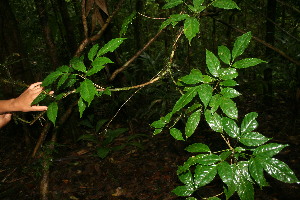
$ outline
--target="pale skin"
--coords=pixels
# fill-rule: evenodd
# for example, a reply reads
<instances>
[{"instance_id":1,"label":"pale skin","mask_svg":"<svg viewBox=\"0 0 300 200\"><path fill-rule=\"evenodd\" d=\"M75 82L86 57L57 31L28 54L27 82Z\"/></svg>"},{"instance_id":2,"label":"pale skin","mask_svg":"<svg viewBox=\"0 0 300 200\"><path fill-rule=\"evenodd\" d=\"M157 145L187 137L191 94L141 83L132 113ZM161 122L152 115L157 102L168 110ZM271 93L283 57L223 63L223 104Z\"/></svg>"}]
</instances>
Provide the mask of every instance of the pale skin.
<instances>
[{"instance_id":1,"label":"pale skin","mask_svg":"<svg viewBox=\"0 0 300 200\"><path fill-rule=\"evenodd\" d=\"M5 100L0 100L0 129L4 126L10 121L12 116L11 112L15 112L19 111L24 112L39 111L43 111L47 110L47 106L39 106L31 105L34 99L43 91L43 87L41 86L42 82L38 82L31 85L18 97L13 99Z\"/></svg>"}]
</instances>

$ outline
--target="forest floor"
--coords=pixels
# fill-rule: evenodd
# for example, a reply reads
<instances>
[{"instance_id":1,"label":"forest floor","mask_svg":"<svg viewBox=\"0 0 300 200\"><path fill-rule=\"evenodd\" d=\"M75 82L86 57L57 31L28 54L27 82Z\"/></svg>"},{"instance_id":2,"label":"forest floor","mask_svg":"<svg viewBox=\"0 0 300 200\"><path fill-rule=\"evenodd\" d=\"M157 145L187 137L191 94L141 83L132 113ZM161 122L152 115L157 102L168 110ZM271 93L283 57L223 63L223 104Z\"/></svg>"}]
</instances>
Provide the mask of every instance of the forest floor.
<instances>
[{"instance_id":1,"label":"forest floor","mask_svg":"<svg viewBox=\"0 0 300 200\"><path fill-rule=\"evenodd\" d=\"M176 141L168 134L164 133L154 136L146 124L136 122L131 124L128 132L117 139L112 145L118 146L125 143L132 134L143 134L137 140L139 146L128 145L124 149L113 152L103 159L99 158L95 152L95 144L87 142L66 142L57 146L53 164L50 168L50 179L49 183L50 199L57 200L174 200L185 199L174 196L170 191L180 184L176 174L177 166L182 164L190 156L183 150L186 144ZM10 136L4 132L0 137L1 142L0 151L0 200L32 200L39 199L39 184L41 169L37 161L29 159L32 152L32 147L26 147L23 137ZM271 107L266 109L255 105L252 98L242 100L253 101L247 103L254 105L244 110L245 113L255 111L259 113L259 132L273 138L272 142L291 145L280 152L276 157L287 163L296 174L300 178L300 136L299 132L300 120L292 117L292 110L289 103L285 99L280 99ZM255 187L255 200L295 200L300 199L300 184L285 184L267 176L270 186L263 188ZM217 148L222 142L216 135L209 131L196 130L202 134L192 139ZM215 180L197 194L197 197L207 197L219 194L223 191L219 181ZM235 195L232 199L238 199Z\"/></svg>"}]
</instances>

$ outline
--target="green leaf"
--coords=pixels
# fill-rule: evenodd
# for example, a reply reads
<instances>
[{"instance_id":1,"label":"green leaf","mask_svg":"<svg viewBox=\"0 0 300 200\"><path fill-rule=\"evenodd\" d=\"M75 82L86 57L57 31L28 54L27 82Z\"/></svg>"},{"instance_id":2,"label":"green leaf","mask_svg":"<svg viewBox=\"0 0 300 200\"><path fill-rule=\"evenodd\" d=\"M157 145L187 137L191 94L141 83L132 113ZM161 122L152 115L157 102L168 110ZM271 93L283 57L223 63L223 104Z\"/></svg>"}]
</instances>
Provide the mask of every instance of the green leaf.
<instances>
[{"instance_id":1,"label":"green leaf","mask_svg":"<svg viewBox=\"0 0 300 200\"><path fill-rule=\"evenodd\" d=\"M190 16L186 14L172 14L174 15L170 15L170 17L161 24L160 29L160 30L171 24L172 24L173 27L176 26L177 23L186 19Z\"/></svg>"},{"instance_id":2,"label":"green leaf","mask_svg":"<svg viewBox=\"0 0 300 200\"><path fill-rule=\"evenodd\" d=\"M222 120L220 116L217 113L211 114L211 111L210 110L206 110L204 114L205 114L205 118L209 126L215 131L221 133L223 132Z\"/></svg>"},{"instance_id":3,"label":"green leaf","mask_svg":"<svg viewBox=\"0 0 300 200\"><path fill-rule=\"evenodd\" d=\"M268 143L270 144L266 144L258 147L254 150L253 155L263 157L271 157L277 154L284 148L288 146L289 145L285 145L274 143Z\"/></svg>"},{"instance_id":4,"label":"green leaf","mask_svg":"<svg viewBox=\"0 0 300 200\"><path fill-rule=\"evenodd\" d=\"M196 158L195 161L197 163L203 165L211 165L216 163L222 160L220 158L218 155L212 154L200 154L194 157Z\"/></svg>"},{"instance_id":5,"label":"green leaf","mask_svg":"<svg viewBox=\"0 0 300 200\"><path fill-rule=\"evenodd\" d=\"M202 11L207 7L203 6L202 5L204 1L205 0L193 0L193 7L192 5L188 5L189 9L194 12L197 12L198 13Z\"/></svg>"},{"instance_id":6,"label":"green leaf","mask_svg":"<svg viewBox=\"0 0 300 200\"><path fill-rule=\"evenodd\" d=\"M196 69L192 69L190 73L190 74L180 78L179 80L185 83L186 84L196 84L201 82L202 80L202 74L200 70Z\"/></svg>"},{"instance_id":7,"label":"green leaf","mask_svg":"<svg viewBox=\"0 0 300 200\"><path fill-rule=\"evenodd\" d=\"M170 134L177 140L183 140L184 142L184 139L182 135L182 133L179 129L175 128L171 128L170 130Z\"/></svg>"},{"instance_id":8,"label":"green leaf","mask_svg":"<svg viewBox=\"0 0 300 200\"><path fill-rule=\"evenodd\" d=\"M221 98L221 102L220 106L223 112L229 117L233 119L237 119L238 117L238 110L236 106L235 102L228 98L223 97Z\"/></svg>"},{"instance_id":9,"label":"green leaf","mask_svg":"<svg viewBox=\"0 0 300 200\"><path fill-rule=\"evenodd\" d=\"M184 200L197 200L197 199L193 197L189 197Z\"/></svg>"},{"instance_id":10,"label":"green leaf","mask_svg":"<svg viewBox=\"0 0 300 200\"><path fill-rule=\"evenodd\" d=\"M232 88L222 88L221 90L221 94L226 98L233 98L237 97L241 95L238 91Z\"/></svg>"},{"instance_id":11,"label":"green leaf","mask_svg":"<svg viewBox=\"0 0 300 200\"><path fill-rule=\"evenodd\" d=\"M206 50L206 63L210 73L214 76L217 77L219 76L219 72L218 72L221 66L220 67L220 62L219 60L213 53L208 50Z\"/></svg>"},{"instance_id":12,"label":"green leaf","mask_svg":"<svg viewBox=\"0 0 300 200\"><path fill-rule=\"evenodd\" d=\"M193 186L179 186L177 187L173 190L172 191L175 195L180 196L188 196L192 195L195 190Z\"/></svg>"},{"instance_id":13,"label":"green leaf","mask_svg":"<svg viewBox=\"0 0 300 200\"><path fill-rule=\"evenodd\" d=\"M299 182L298 178L296 177L294 173L289 167L287 164L277 159L273 158L266 158L261 164L266 172L272 176L274 178L275 178L280 181L287 183L294 183Z\"/></svg>"},{"instance_id":14,"label":"green leaf","mask_svg":"<svg viewBox=\"0 0 300 200\"><path fill-rule=\"evenodd\" d=\"M218 70L219 78L223 80L230 80L236 78L238 75L238 73L236 69L234 68L222 68Z\"/></svg>"},{"instance_id":15,"label":"green leaf","mask_svg":"<svg viewBox=\"0 0 300 200\"><path fill-rule=\"evenodd\" d=\"M158 128L163 128L166 124L166 122L161 119L160 120L154 121L151 125L151 127Z\"/></svg>"},{"instance_id":16,"label":"green leaf","mask_svg":"<svg viewBox=\"0 0 300 200\"><path fill-rule=\"evenodd\" d=\"M104 147L101 147L97 148L97 153L98 157L102 158L103 159L109 154L110 150L110 148Z\"/></svg>"},{"instance_id":17,"label":"green leaf","mask_svg":"<svg viewBox=\"0 0 300 200\"><path fill-rule=\"evenodd\" d=\"M200 152L198 153L205 152L211 152L209 148L206 144L199 143L195 143L193 144L192 144L185 148L185 150L192 153L195 153Z\"/></svg>"},{"instance_id":18,"label":"green leaf","mask_svg":"<svg viewBox=\"0 0 300 200\"><path fill-rule=\"evenodd\" d=\"M111 40L100 49L97 54L97 57L99 57L105 54L106 53L115 51L115 49L117 49L123 42L126 38L116 38Z\"/></svg>"},{"instance_id":19,"label":"green leaf","mask_svg":"<svg viewBox=\"0 0 300 200\"><path fill-rule=\"evenodd\" d=\"M252 183L248 180L247 179L248 176L250 176L248 172L248 168L245 167L239 163L239 164L234 166L234 178L233 180L236 186L237 186L236 190L241 200L254 200L254 189Z\"/></svg>"},{"instance_id":20,"label":"green leaf","mask_svg":"<svg viewBox=\"0 0 300 200\"><path fill-rule=\"evenodd\" d=\"M251 32L248 32L244 34L243 35L238 37L235 42L234 45L232 52L232 60L236 60L234 59L236 58L242 54L243 54L244 50L246 49L250 42L250 40L252 36L251 37Z\"/></svg>"},{"instance_id":21,"label":"green leaf","mask_svg":"<svg viewBox=\"0 0 300 200\"><path fill-rule=\"evenodd\" d=\"M86 106L82 98L80 96L78 103L79 111L80 115L80 119L82 117L83 113L86 108Z\"/></svg>"},{"instance_id":22,"label":"green leaf","mask_svg":"<svg viewBox=\"0 0 300 200\"><path fill-rule=\"evenodd\" d=\"M174 113L178 111L190 102L191 102L194 97L195 97L197 93L198 87L192 87L194 88L189 88L187 92L181 96L179 100L178 100L173 108L172 113Z\"/></svg>"},{"instance_id":23,"label":"green leaf","mask_svg":"<svg viewBox=\"0 0 300 200\"><path fill-rule=\"evenodd\" d=\"M46 90L45 91L45 92L40 93L34 100L31 104L31 106L36 105L47 97L49 92L51 91L48 89Z\"/></svg>"},{"instance_id":24,"label":"green leaf","mask_svg":"<svg viewBox=\"0 0 300 200\"><path fill-rule=\"evenodd\" d=\"M90 104L94 98L97 92L97 90L94 85L92 81L88 79L85 79L84 81L80 83L80 87L78 88L80 93L81 98L85 100L88 104L89 106Z\"/></svg>"},{"instance_id":25,"label":"green leaf","mask_svg":"<svg viewBox=\"0 0 300 200\"><path fill-rule=\"evenodd\" d=\"M186 124L185 131L186 138L190 137L195 131L200 121L201 111L202 110L198 110L193 113L192 113L188 119Z\"/></svg>"},{"instance_id":26,"label":"green leaf","mask_svg":"<svg viewBox=\"0 0 300 200\"><path fill-rule=\"evenodd\" d=\"M167 9L175 7L183 3L183 1L181 0L170 0L161 8L163 9Z\"/></svg>"},{"instance_id":27,"label":"green leaf","mask_svg":"<svg viewBox=\"0 0 300 200\"><path fill-rule=\"evenodd\" d=\"M219 94L217 94L213 96L212 97L209 103L209 104L211 108L211 112L213 113L216 112L220 105L221 101L221 95Z\"/></svg>"},{"instance_id":28,"label":"green leaf","mask_svg":"<svg viewBox=\"0 0 300 200\"><path fill-rule=\"evenodd\" d=\"M56 71L51 73L43 80L42 85L44 87L45 87L51 84L56 81L58 77L62 75L63 73L59 71Z\"/></svg>"},{"instance_id":29,"label":"green leaf","mask_svg":"<svg viewBox=\"0 0 300 200\"><path fill-rule=\"evenodd\" d=\"M249 171L254 180L258 183L260 187L267 186L269 185L264 177L263 168L262 164L264 161L265 160L258 157L254 158L251 158L249 162Z\"/></svg>"},{"instance_id":30,"label":"green leaf","mask_svg":"<svg viewBox=\"0 0 300 200\"><path fill-rule=\"evenodd\" d=\"M215 177L217 173L217 169L216 165L212 166L197 165L195 171L194 180L196 188L197 187L201 187L210 183Z\"/></svg>"},{"instance_id":31,"label":"green leaf","mask_svg":"<svg viewBox=\"0 0 300 200\"><path fill-rule=\"evenodd\" d=\"M239 137L240 135L240 130L235 121L229 118L225 117L222 118L222 123L224 130L230 137L235 138Z\"/></svg>"},{"instance_id":32,"label":"green leaf","mask_svg":"<svg viewBox=\"0 0 300 200\"><path fill-rule=\"evenodd\" d=\"M218 55L221 60L225 63L229 65L231 60L231 53L229 49L225 46L219 46L218 49Z\"/></svg>"},{"instance_id":33,"label":"green leaf","mask_svg":"<svg viewBox=\"0 0 300 200\"><path fill-rule=\"evenodd\" d=\"M232 154L232 151L228 149L226 150L219 155L219 156L223 162L225 160Z\"/></svg>"},{"instance_id":34,"label":"green leaf","mask_svg":"<svg viewBox=\"0 0 300 200\"><path fill-rule=\"evenodd\" d=\"M246 114L242 122L241 127L241 133L242 135L248 132L250 132L257 128L258 124L258 121L257 123L256 119L258 115L256 112L252 112L247 114Z\"/></svg>"},{"instance_id":35,"label":"green leaf","mask_svg":"<svg viewBox=\"0 0 300 200\"><path fill-rule=\"evenodd\" d=\"M208 107L207 106L209 102L212 97L213 89L209 84L203 84L194 88L198 89L197 90L199 97L203 103L204 107Z\"/></svg>"},{"instance_id":36,"label":"green leaf","mask_svg":"<svg viewBox=\"0 0 300 200\"><path fill-rule=\"evenodd\" d=\"M86 76L90 76L100 71L104 68L105 68L105 64L109 63L113 63L114 62L109 59L110 58L105 57L99 57L97 58L93 61L91 65L94 66L87 72Z\"/></svg>"},{"instance_id":37,"label":"green leaf","mask_svg":"<svg viewBox=\"0 0 300 200\"><path fill-rule=\"evenodd\" d=\"M268 141L269 141L269 138L268 138L261 134L256 132L251 132L249 133L243 134L240 139L240 142L245 145L248 146L258 146L263 144Z\"/></svg>"},{"instance_id":38,"label":"green leaf","mask_svg":"<svg viewBox=\"0 0 300 200\"><path fill-rule=\"evenodd\" d=\"M193 186L194 184L192 173L190 171L186 172L188 173L182 174L179 176L179 180L183 183L188 186Z\"/></svg>"},{"instance_id":39,"label":"green leaf","mask_svg":"<svg viewBox=\"0 0 300 200\"><path fill-rule=\"evenodd\" d=\"M199 30L200 25L199 21L194 17L189 17L185 20L184 25L184 33L186 37L189 41L189 43L190 43L192 39L196 36L200 29Z\"/></svg>"},{"instance_id":40,"label":"green leaf","mask_svg":"<svg viewBox=\"0 0 300 200\"><path fill-rule=\"evenodd\" d=\"M59 80L57 86L57 88L60 88L66 81L69 77L70 74L63 74Z\"/></svg>"},{"instance_id":41,"label":"green leaf","mask_svg":"<svg viewBox=\"0 0 300 200\"><path fill-rule=\"evenodd\" d=\"M230 80L227 80L220 82L220 85L223 86L227 86L232 87L238 85L236 81L234 80L228 79Z\"/></svg>"},{"instance_id":42,"label":"green leaf","mask_svg":"<svg viewBox=\"0 0 300 200\"><path fill-rule=\"evenodd\" d=\"M234 1L230 0L216 0L211 4L215 7L225 9L237 9L241 10L240 9Z\"/></svg>"},{"instance_id":43,"label":"green leaf","mask_svg":"<svg viewBox=\"0 0 300 200\"><path fill-rule=\"evenodd\" d=\"M80 71L86 73L86 68L84 64L82 59L78 57L75 57L71 59L70 64L72 68L78 71Z\"/></svg>"},{"instance_id":44,"label":"green leaf","mask_svg":"<svg viewBox=\"0 0 300 200\"><path fill-rule=\"evenodd\" d=\"M47 112L47 116L50 121L55 125L56 120L58 112L58 106L57 102L52 102L48 107Z\"/></svg>"},{"instance_id":45,"label":"green leaf","mask_svg":"<svg viewBox=\"0 0 300 200\"><path fill-rule=\"evenodd\" d=\"M233 183L233 178L234 176L233 171L231 167L227 162L223 161L221 162L217 165L217 167L218 173L221 179L225 184L230 185Z\"/></svg>"},{"instance_id":46,"label":"green leaf","mask_svg":"<svg viewBox=\"0 0 300 200\"><path fill-rule=\"evenodd\" d=\"M63 72L67 73L71 71L71 68L68 66L64 65L56 69L56 71Z\"/></svg>"},{"instance_id":47,"label":"green leaf","mask_svg":"<svg viewBox=\"0 0 300 200\"><path fill-rule=\"evenodd\" d=\"M99 46L100 45L97 44L93 45L93 46L90 50L88 54L88 57L90 61L93 61L96 54L97 54L99 47Z\"/></svg>"},{"instance_id":48,"label":"green leaf","mask_svg":"<svg viewBox=\"0 0 300 200\"><path fill-rule=\"evenodd\" d=\"M132 22L136 17L136 12L133 12L132 14L125 18L122 24L122 25L119 35L122 36L126 34L129 24L132 24Z\"/></svg>"},{"instance_id":49,"label":"green leaf","mask_svg":"<svg viewBox=\"0 0 300 200\"><path fill-rule=\"evenodd\" d=\"M241 60L240 60L236 62L232 65L232 67L237 68L246 68L250 67L255 66L261 63L266 63L266 61L256 58L246 58Z\"/></svg>"}]
</instances>

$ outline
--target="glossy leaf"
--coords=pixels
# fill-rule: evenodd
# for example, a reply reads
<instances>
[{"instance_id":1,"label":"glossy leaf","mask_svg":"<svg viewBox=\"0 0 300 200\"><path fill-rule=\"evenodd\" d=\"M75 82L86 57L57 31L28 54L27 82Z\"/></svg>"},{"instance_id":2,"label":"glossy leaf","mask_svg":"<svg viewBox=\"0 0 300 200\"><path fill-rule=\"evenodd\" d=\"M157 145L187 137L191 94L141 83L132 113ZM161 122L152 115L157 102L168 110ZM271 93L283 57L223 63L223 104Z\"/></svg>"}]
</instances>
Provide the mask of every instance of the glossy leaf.
<instances>
[{"instance_id":1,"label":"glossy leaf","mask_svg":"<svg viewBox=\"0 0 300 200\"><path fill-rule=\"evenodd\" d=\"M175 128L171 128L170 130L170 134L177 140L184 140L182 133L179 129Z\"/></svg>"},{"instance_id":2,"label":"glossy leaf","mask_svg":"<svg viewBox=\"0 0 300 200\"><path fill-rule=\"evenodd\" d=\"M240 142L243 144L247 146L258 146L263 144L268 141L269 141L269 138L268 138L261 134L256 132L249 132L251 133L246 133L241 136L240 138Z\"/></svg>"},{"instance_id":3,"label":"glossy leaf","mask_svg":"<svg viewBox=\"0 0 300 200\"><path fill-rule=\"evenodd\" d=\"M237 9L241 10L240 9L237 5L233 0L216 0L211 4L215 7L225 9Z\"/></svg>"},{"instance_id":4,"label":"glossy leaf","mask_svg":"<svg viewBox=\"0 0 300 200\"><path fill-rule=\"evenodd\" d=\"M201 111L202 110L198 110L193 113L192 113L188 119L186 124L185 131L186 138L190 137L195 131L200 121Z\"/></svg>"},{"instance_id":5,"label":"glossy leaf","mask_svg":"<svg viewBox=\"0 0 300 200\"><path fill-rule=\"evenodd\" d=\"M192 144L185 148L185 150L192 153L196 153L199 152L197 153L206 152L210 152L210 151L209 147L205 144L199 143L196 143Z\"/></svg>"},{"instance_id":6,"label":"glossy leaf","mask_svg":"<svg viewBox=\"0 0 300 200\"><path fill-rule=\"evenodd\" d=\"M217 171L222 181L227 185L228 189L225 190L226 198L227 200L230 196L234 195L233 194L236 190L236 185L234 183L233 178L234 180L234 175L232 167L228 163L223 161L224 162L219 163L217 167Z\"/></svg>"},{"instance_id":7,"label":"glossy leaf","mask_svg":"<svg viewBox=\"0 0 300 200\"><path fill-rule=\"evenodd\" d=\"M244 50L246 49L250 42L250 40L252 36L251 37L251 32L248 32L238 37L235 42L234 45L232 52L232 60L236 60L234 59L236 58L242 54L243 54Z\"/></svg>"},{"instance_id":8,"label":"glossy leaf","mask_svg":"<svg viewBox=\"0 0 300 200\"><path fill-rule=\"evenodd\" d=\"M268 143L270 144L266 144L258 147L254 150L253 155L263 157L271 157L277 154L284 148L288 146L289 145L285 145L274 143Z\"/></svg>"},{"instance_id":9,"label":"glossy leaf","mask_svg":"<svg viewBox=\"0 0 300 200\"><path fill-rule=\"evenodd\" d=\"M255 158L251 158L249 162L249 171L254 180L258 183L260 187L267 186L269 185L264 177L262 162L265 160L257 157Z\"/></svg>"},{"instance_id":10,"label":"glossy leaf","mask_svg":"<svg viewBox=\"0 0 300 200\"><path fill-rule=\"evenodd\" d=\"M68 66L64 65L56 69L56 71L63 72L67 73L71 71L71 68Z\"/></svg>"},{"instance_id":11,"label":"glossy leaf","mask_svg":"<svg viewBox=\"0 0 300 200\"><path fill-rule=\"evenodd\" d=\"M234 68L222 68L218 70L219 78L223 80L230 80L236 78L238 75L238 73L236 69Z\"/></svg>"},{"instance_id":12,"label":"glossy leaf","mask_svg":"<svg viewBox=\"0 0 300 200\"><path fill-rule=\"evenodd\" d=\"M267 158L263 160L265 161L261 163L265 171L273 177L280 181L287 183L294 183L299 182L299 181L292 170L289 168L287 164L277 159L273 158Z\"/></svg>"},{"instance_id":13,"label":"glossy leaf","mask_svg":"<svg viewBox=\"0 0 300 200\"><path fill-rule=\"evenodd\" d=\"M197 199L193 197L189 197L184 200L197 200Z\"/></svg>"},{"instance_id":14,"label":"glossy leaf","mask_svg":"<svg viewBox=\"0 0 300 200\"><path fill-rule=\"evenodd\" d=\"M221 103L220 106L223 112L229 117L233 119L237 119L238 115L238 110L236 106L235 102L228 98L222 97Z\"/></svg>"},{"instance_id":15,"label":"glossy leaf","mask_svg":"<svg viewBox=\"0 0 300 200\"><path fill-rule=\"evenodd\" d=\"M100 71L104 68L106 67L104 66L108 63L112 63L114 62L109 59L110 58L104 57L99 57L97 58L93 61L91 65L94 66L89 70L88 70L87 74L85 75L90 76Z\"/></svg>"},{"instance_id":16,"label":"glossy leaf","mask_svg":"<svg viewBox=\"0 0 300 200\"><path fill-rule=\"evenodd\" d=\"M161 24L160 29L162 29L171 24L172 24L173 27L179 22L184 20L188 18L190 16L186 14L174 14L172 15L166 20Z\"/></svg>"},{"instance_id":17,"label":"glossy leaf","mask_svg":"<svg viewBox=\"0 0 300 200\"><path fill-rule=\"evenodd\" d=\"M211 101L210 99L209 106L211 107L211 111L212 113L216 112L220 105L221 101L221 95L219 94L215 94L217 95L212 96Z\"/></svg>"},{"instance_id":18,"label":"glossy leaf","mask_svg":"<svg viewBox=\"0 0 300 200\"><path fill-rule=\"evenodd\" d=\"M195 162L202 165L209 165L214 164L220 161L221 161L219 156L215 154L201 154L198 156L196 156Z\"/></svg>"},{"instance_id":19,"label":"glossy leaf","mask_svg":"<svg viewBox=\"0 0 300 200\"><path fill-rule=\"evenodd\" d=\"M84 99L90 106L90 104L94 98L97 92L97 90L94 85L92 81L88 79L85 79L84 81L80 83L79 91L80 93L81 98Z\"/></svg>"},{"instance_id":20,"label":"glossy leaf","mask_svg":"<svg viewBox=\"0 0 300 200\"><path fill-rule=\"evenodd\" d=\"M229 150L227 150L223 152L219 155L220 159L224 161L225 160L232 154L232 151L228 149Z\"/></svg>"},{"instance_id":21,"label":"glossy leaf","mask_svg":"<svg viewBox=\"0 0 300 200\"><path fill-rule=\"evenodd\" d=\"M232 88L222 88L221 90L221 94L226 98L233 98L237 97L241 95L241 93L240 93L236 90Z\"/></svg>"},{"instance_id":22,"label":"glossy leaf","mask_svg":"<svg viewBox=\"0 0 300 200\"><path fill-rule=\"evenodd\" d=\"M91 61L93 61L95 56L96 56L97 52L98 52L99 46L100 45L97 44L93 45L93 46L90 50L88 54L88 59Z\"/></svg>"},{"instance_id":23,"label":"glossy leaf","mask_svg":"<svg viewBox=\"0 0 300 200\"><path fill-rule=\"evenodd\" d=\"M175 195L180 196L188 196L192 195L195 190L193 186L179 186L177 187L173 190L172 191Z\"/></svg>"},{"instance_id":24,"label":"glossy leaf","mask_svg":"<svg viewBox=\"0 0 300 200\"><path fill-rule=\"evenodd\" d=\"M117 38L113 39L106 44L98 51L97 56L98 57L99 57L105 54L105 53L112 52L120 46L126 38Z\"/></svg>"},{"instance_id":25,"label":"glossy leaf","mask_svg":"<svg viewBox=\"0 0 300 200\"><path fill-rule=\"evenodd\" d=\"M211 114L211 111L210 110L206 110L205 113L205 118L209 126L215 131L221 133L223 132L222 119L217 113Z\"/></svg>"},{"instance_id":26,"label":"glossy leaf","mask_svg":"<svg viewBox=\"0 0 300 200\"><path fill-rule=\"evenodd\" d=\"M187 92L183 95L180 98L176 103L174 107L173 108L172 113L174 113L178 111L190 102L191 102L194 97L195 97L197 93L198 87L192 87L194 88L189 88Z\"/></svg>"},{"instance_id":27,"label":"glossy leaf","mask_svg":"<svg viewBox=\"0 0 300 200\"><path fill-rule=\"evenodd\" d=\"M60 78L57 84L57 88L59 88L66 82L69 77L70 74L63 74Z\"/></svg>"},{"instance_id":28,"label":"glossy leaf","mask_svg":"<svg viewBox=\"0 0 300 200\"><path fill-rule=\"evenodd\" d=\"M125 35L128 29L128 27L136 17L136 12L133 12L133 13L129 15L129 16L125 18L122 24L122 25L119 35L121 36Z\"/></svg>"},{"instance_id":29,"label":"glossy leaf","mask_svg":"<svg viewBox=\"0 0 300 200\"><path fill-rule=\"evenodd\" d=\"M184 25L184 33L186 37L189 41L189 44L193 38L199 33L200 27L199 29L200 25L200 24L198 20L194 17L189 17L185 20Z\"/></svg>"},{"instance_id":30,"label":"glossy leaf","mask_svg":"<svg viewBox=\"0 0 300 200\"><path fill-rule=\"evenodd\" d=\"M56 71L51 73L43 80L42 85L44 87L45 87L51 84L56 81L58 77L62 75L63 73L59 71Z\"/></svg>"},{"instance_id":31,"label":"glossy leaf","mask_svg":"<svg viewBox=\"0 0 300 200\"><path fill-rule=\"evenodd\" d=\"M187 84L196 84L202 82L202 74L200 70L196 69L192 69L189 75L187 75L179 79L181 81Z\"/></svg>"},{"instance_id":32,"label":"glossy leaf","mask_svg":"<svg viewBox=\"0 0 300 200\"><path fill-rule=\"evenodd\" d=\"M229 65L231 60L231 53L229 49L225 46L219 46L218 49L218 55L219 57L224 63Z\"/></svg>"},{"instance_id":33,"label":"glossy leaf","mask_svg":"<svg viewBox=\"0 0 300 200\"><path fill-rule=\"evenodd\" d=\"M228 79L230 80L227 80L220 82L220 85L223 86L234 86L238 85L236 81L234 80Z\"/></svg>"},{"instance_id":34,"label":"glossy leaf","mask_svg":"<svg viewBox=\"0 0 300 200\"><path fill-rule=\"evenodd\" d=\"M193 176L191 172L189 170L187 173L179 175L179 180L183 183L188 186L193 186L194 184Z\"/></svg>"},{"instance_id":35,"label":"glossy leaf","mask_svg":"<svg viewBox=\"0 0 300 200\"><path fill-rule=\"evenodd\" d=\"M212 97L213 89L209 84L203 84L201 85L196 88L198 93L199 97L203 103L204 107L206 107L207 106L209 102Z\"/></svg>"},{"instance_id":36,"label":"glossy leaf","mask_svg":"<svg viewBox=\"0 0 300 200\"><path fill-rule=\"evenodd\" d=\"M57 102L52 102L48 107L47 112L47 116L50 121L55 125L56 120L58 112L58 106Z\"/></svg>"},{"instance_id":37,"label":"glossy leaf","mask_svg":"<svg viewBox=\"0 0 300 200\"><path fill-rule=\"evenodd\" d=\"M80 119L82 117L83 113L86 108L86 105L81 97L80 97L78 102L78 106L80 115Z\"/></svg>"},{"instance_id":38,"label":"glossy leaf","mask_svg":"<svg viewBox=\"0 0 300 200\"><path fill-rule=\"evenodd\" d=\"M257 128L258 124L258 121L257 123L256 119L258 115L256 112L252 112L247 114L246 114L242 122L241 127L241 133L242 135L248 132L250 132Z\"/></svg>"},{"instance_id":39,"label":"glossy leaf","mask_svg":"<svg viewBox=\"0 0 300 200\"><path fill-rule=\"evenodd\" d=\"M208 184L214 179L217 174L217 169L216 165L211 166L197 165L195 170L194 179L195 185L196 187L200 187L204 186Z\"/></svg>"},{"instance_id":40,"label":"glossy leaf","mask_svg":"<svg viewBox=\"0 0 300 200\"><path fill-rule=\"evenodd\" d=\"M250 67L255 66L261 63L265 63L267 62L260 59L256 58L246 58L235 62L232 67L237 68L246 68Z\"/></svg>"},{"instance_id":41,"label":"glossy leaf","mask_svg":"<svg viewBox=\"0 0 300 200\"><path fill-rule=\"evenodd\" d=\"M181 0L170 0L161 8L166 9L172 8L179 5L183 3L183 1Z\"/></svg>"},{"instance_id":42,"label":"glossy leaf","mask_svg":"<svg viewBox=\"0 0 300 200\"><path fill-rule=\"evenodd\" d=\"M206 63L210 73L214 76L217 77L219 76L219 72L218 72L220 68L220 62L218 58L211 52L208 50L206 50Z\"/></svg>"},{"instance_id":43,"label":"glossy leaf","mask_svg":"<svg viewBox=\"0 0 300 200\"><path fill-rule=\"evenodd\" d=\"M206 7L201 5L204 3L204 0L193 0L193 6L189 5L187 6L194 12L199 12L203 11Z\"/></svg>"},{"instance_id":44,"label":"glossy leaf","mask_svg":"<svg viewBox=\"0 0 300 200\"><path fill-rule=\"evenodd\" d=\"M225 117L222 118L222 123L224 130L230 137L235 138L239 137L240 135L240 130L235 121L229 118Z\"/></svg>"},{"instance_id":45,"label":"glossy leaf","mask_svg":"<svg viewBox=\"0 0 300 200\"><path fill-rule=\"evenodd\" d=\"M252 184L249 180L248 181L246 176L245 178L245 173L249 173L247 172L245 172L245 168L239 164L234 166L234 178L233 180L236 186L236 190L241 200L254 200L254 189Z\"/></svg>"},{"instance_id":46,"label":"glossy leaf","mask_svg":"<svg viewBox=\"0 0 300 200\"><path fill-rule=\"evenodd\" d=\"M75 57L71 59L70 64L72 68L78 71L80 71L86 73L86 68L84 64L82 59L78 57Z\"/></svg>"}]
</instances>

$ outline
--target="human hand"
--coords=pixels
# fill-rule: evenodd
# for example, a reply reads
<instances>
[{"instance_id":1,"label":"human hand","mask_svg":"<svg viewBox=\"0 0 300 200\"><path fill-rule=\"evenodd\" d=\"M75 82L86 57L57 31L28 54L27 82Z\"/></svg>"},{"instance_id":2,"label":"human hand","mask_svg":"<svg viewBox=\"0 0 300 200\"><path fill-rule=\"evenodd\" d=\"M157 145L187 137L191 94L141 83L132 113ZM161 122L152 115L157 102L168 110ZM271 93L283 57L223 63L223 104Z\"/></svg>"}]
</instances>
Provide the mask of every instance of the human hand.
<instances>
[{"instance_id":1,"label":"human hand","mask_svg":"<svg viewBox=\"0 0 300 200\"><path fill-rule=\"evenodd\" d=\"M12 114L8 113L4 114L1 114L0 117L0 128L1 128L7 124L11 119Z\"/></svg>"},{"instance_id":2,"label":"human hand","mask_svg":"<svg viewBox=\"0 0 300 200\"><path fill-rule=\"evenodd\" d=\"M14 110L19 111L25 112L36 111L43 111L47 110L47 106L33 106L31 105L34 99L43 91L43 87L41 87L42 82L38 82L31 85L18 97L13 100L13 104ZM53 93L52 91L51 93Z\"/></svg>"}]
</instances>

